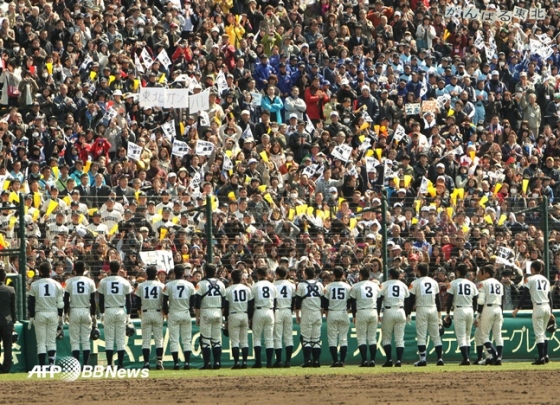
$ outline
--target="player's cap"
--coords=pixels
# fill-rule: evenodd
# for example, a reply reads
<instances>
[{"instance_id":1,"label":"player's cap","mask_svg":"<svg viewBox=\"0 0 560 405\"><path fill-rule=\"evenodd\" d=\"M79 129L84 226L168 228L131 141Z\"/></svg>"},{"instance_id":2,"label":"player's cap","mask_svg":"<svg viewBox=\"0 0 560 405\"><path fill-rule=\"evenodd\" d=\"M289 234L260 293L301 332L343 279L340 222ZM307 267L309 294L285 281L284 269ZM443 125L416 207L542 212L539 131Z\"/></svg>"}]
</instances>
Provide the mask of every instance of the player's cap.
<instances>
[{"instance_id":1,"label":"player's cap","mask_svg":"<svg viewBox=\"0 0 560 405\"><path fill-rule=\"evenodd\" d=\"M288 263L289 261L290 260L286 257L281 257L279 261L279 263L286 262Z\"/></svg>"},{"instance_id":2,"label":"player's cap","mask_svg":"<svg viewBox=\"0 0 560 405\"><path fill-rule=\"evenodd\" d=\"M394 245L391 250L401 250L403 249L399 246L401 245Z\"/></svg>"},{"instance_id":3,"label":"player's cap","mask_svg":"<svg viewBox=\"0 0 560 405\"><path fill-rule=\"evenodd\" d=\"M436 166L436 168L444 168L445 170L445 165L442 163L438 163Z\"/></svg>"},{"instance_id":4,"label":"player's cap","mask_svg":"<svg viewBox=\"0 0 560 405\"><path fill-rule=\"evenodd\" d=\"M147 203L147 205L156 205L155 201L153 200L149 200Z\"/></svg>"},{"instance_id":5,"label":"player's cap","mask_svg":"<svg viewBox=\"0 0 560 405\"><path fill-rule=\"evenodd\" d=\"M101 217L101 213L98 211L96 211L93 215L93 217Z\"/></svg>"},{"instance_id":6,"label":"player's cap","mask_svg":"<svg viewBox=\"0 0 560 405\"><path fill-rule=\"evenodd\" d=\"M146 227L141 227L139 231L140 232L149 232L149 229Z\"/></svg>"},{"instance_id":7,"label":"player's cap","mask_svg":"<svg viewBox=\"0 0 560 405\"><path fill-rule=\"evenodd\" d=\"M366 239L375 239L375 235L372 233L370 233L366 235Z\"/></svg>"}]
</instances>

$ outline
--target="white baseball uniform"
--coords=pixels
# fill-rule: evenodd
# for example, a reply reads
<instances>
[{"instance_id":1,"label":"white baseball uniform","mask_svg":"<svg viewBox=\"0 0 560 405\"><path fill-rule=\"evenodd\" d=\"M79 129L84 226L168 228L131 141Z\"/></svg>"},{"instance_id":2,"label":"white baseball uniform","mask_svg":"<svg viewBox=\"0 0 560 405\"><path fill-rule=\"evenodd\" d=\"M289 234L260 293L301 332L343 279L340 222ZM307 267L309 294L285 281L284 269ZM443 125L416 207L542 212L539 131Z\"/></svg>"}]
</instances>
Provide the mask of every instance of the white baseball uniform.
<instances>
[{"instance_id":1,"label":"white baseball uniform","mask_svg":"<svg viewBox=\"0 0 560 405\"><path fill-rule=\"evenodd\" d=\"M35 298L35 304L34 319L35 331L37 346L37 354L43 354L52 351L56 351L56 334L58 322L58 311L62 309L64 305L63 299L64 291L60 283L50 278L41 278L31 284L29 295Z\"/></svg>"},{"instance_id":2,"label":"white baseball uniform","mask_svg":"<svg viewBox=\"0 0 560 405\"><path fill-rule=\"evenodd\" d=\"M196 291L194 286L191 282L181 279L168 282L163 289L163 294L168 297L169 301L168 324L170 349L171 353L179 351L179 338L182 342L183 352L191 351L192 329L192 320L190 314L190 300Z\"/></svg>"},{"instance_id":3,"label":"white baseball uniform","mask_svg":"<svg viewBox=\"0 0 560 405\"><path fill-rule=\"evenodd\" d=\"M65 291L69 294L70 300L69 329L71 348L72 351L78 351L81 349L86 350L90 350L90 336L92 328L91 305L91 294L96 292L95 284L93 280L84 276L76 276L66 281Z\"/></svg>"},{"instance_id":4,"label":"white baseball uniform","mask_svg":"<svg viewBox=\"0 0 560 405\"><path fill-rule=\"evenodd\" d=\"M243 284L235 284L228 287L225 294L226 300L228 304L228 330L230 343L232 348L240 347L244 348L248 347L248 312L249 302L254 298L251 289L247 286Z\"/></svg>"},{"instance_id":5,"label":"white baseball uniform","mask_svg":"<svg viewBox=\"0 0 560 405\"><path fill-rule=\"evenodd\" d=\"M411 285L410 294L415 295L416 315L416 319L417 342L418 346L426 346L426 335L428 331L434 346L441 346L442 342L439 333L439 326L440 320L436 305L436 298L439 293L439 285L433 278L427 277L422 277L413 281Z\"/></svg>"},{"instance_id":6,"label":"white baseball uniform","mask_svg":"<svg viewBox=\"0 0 560 405\"><path fill-rule=\"evenodd\" d=\"M295 296L296 288L292 282L288 280L280 280L273 282L276 289L276 307L274 327L274 345L275 349L282 349L282 340L286 347L293 346L293 339L292 335L293 329L293 320L292 315L293 297Z\"/></svg>"},{"instance_id":7,"label":"white baseball uniform","mask_svg":"<svg viewBox=\"0 0 560 405\"><path fill-rule=\"evenodd\" d=\"M302 298L301 307L300 333L302 337L303 347L320 348L321 342L321 328L322 324L321 299L324 293L324 287L320 282L313 280L304 280L298 284L296 291L296 296Z\"/></svg>"},{"instance_id":8,"label":"white baseball uniform","mask_svg":"<svg viewBox=\"0 0 560 405\"><path fill-rule=\"evenodd\" d=\"M328 341L329 347L346 346L348 345L348 332L349 328L348 305L348 301L350 297L350 291L351 287L348 283L341 281L334 281L325 287L325 297L328 301L327 327Z\"/></svg>"},{"instance_id":9,"label":"white baseball uniform","mask_svg":"<svg viewBox=\"0 0 560 405\"><path fill-rule=\"evenodd\" d=\"M127 318L126 309L126 296L132 292L132 288L129 281L120 276L112 275L101 280L98 287L98 292L104 296L104 322L105 344L105 350L113 350L116 343L117 352L125 349L125 327Z\"/></svg>"},{"instance_id":10,"label":"white baseball uniform","mask_svg":"<svg viewBox=\"0 0 560 405\"><path fill-rule=\"evenodd\" d=\"M484 344L491 342L490 339L490 334L491 332L496 345L497 346L503 346L503 340L501 331L503 323L502 305L503 287L499 281L493 278L490 278L483 281L479 287L478 306L482 305L483 307L482 314L480 315L481 339Z\"/></svg>"},{"instance_id":11,"label":"white baseball uniform","mask_svg":"<svg viewBox=\"0 0 560 405\"><path fill-rule=\"evenodd\" d=\"M251 288L254 299L254 313L252 321L253 339L253 347L261 346L261 341L264 334L265 347L268 349L274 348L273 330L274 328L274 301L276 298L276 288L269 280L259 280L257 283L253 284Z\"/></svg>"},{"instance_id":12,"label":"white baseball uniform","mask_svg":"<svg viewBox=\"0 0 560 405\"><path fill-rule=\"evenodd\" d=\"M396 348L404 347L404 333L406 322L406 316L404 308L405 303L405 299L409 297L409 291L406 285L402 282L398 280L388 280L381 285L381 290L380 295L383 299L382 337L382 342L383 346L390 345L394 337Z\"/></svg>"},{"instance_id":13,"label":"white baseball uniform","mask_svg":"<svg viewBox=\"0 0 560 405\"><path fill-rule=\"evenodd\" d=\"M217 347L221 347L222 321L222 300L225 296L225 286L220 280L213 278L211 279L205 278L198 283L198 289L195 293L200 296L200 339L201 347L206 348Z\"/></svg>"},{"instance_id":14,"label":"white baseball uniform","mask_svg":"<svg viewBox=\"0 0 560 405\"><path fill-rule=\"evenodd\" d=\"M377 303L377 299L380 292L379 285L369 280L364 280L353 285L350 291L350 297L356 300L356 331L358 346L365 345L373 345L377 343L376 337L378 320Z\"/></svg>"},{"instance_id":15,"label":"white baseball uniform","mask_svg":"<svg viewBox=\"0 0 560 405\"><path fill-rule=\"evenodd\" d=\"M156 280L147 280L138 285L135 294L141 301L141 305L142 349L149 349L151 346L151 339L153 334L155 348L163 348L163 322L162 309L164 284Z\"/></svg>"},{"instance_id":16,"label":"white baseball uniform","mask_svg":"<svg viewBox=\"0 0 560 405\"><path fill-rule=\"evenodd\" d=\"M526 282L524 286L529 291L533 305L532 321L533 325L536 343L543 343L546 339L545 333L547 325L551 315L551 309L549 300L550 288L550 283L547 278L540 274L536 274L527 278Z\"/></svg>"},{"instance_id":17,"label":"white baseball uniform","mask_svg":"<svg viewBox=\"0 0 560 405\"><path fill-rule=\"evenodd\" d=\"M453 295L453 303L454 327L458 345L458 347L470 347L470 339L474 317L473 299L478 295L478 290L475 284L470 280L463 278L459 278L452 281L448 293Z\"/></svg>"}]
</instances>

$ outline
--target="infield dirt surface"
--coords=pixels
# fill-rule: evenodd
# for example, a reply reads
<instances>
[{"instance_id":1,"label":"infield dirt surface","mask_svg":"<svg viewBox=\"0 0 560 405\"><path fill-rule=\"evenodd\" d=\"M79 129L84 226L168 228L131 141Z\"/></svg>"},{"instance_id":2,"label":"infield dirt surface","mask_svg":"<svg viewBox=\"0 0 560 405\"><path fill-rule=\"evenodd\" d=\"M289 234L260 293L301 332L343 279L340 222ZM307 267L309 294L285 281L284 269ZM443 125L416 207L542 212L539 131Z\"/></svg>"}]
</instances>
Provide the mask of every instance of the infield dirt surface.
<instances>
[{"instance_id":1,"label":"infield dirt surface","mask_svg":"<svg viewBox=\"0 0 560 405\"><path fill-rule=\"evenodd\" d=\"M351 373L355 366L350 366L338 374L321 374L324 368L294 375L261 375L237 377L230 370L216 371L216 375L200 377L195 370L181 372L181 378L151 378L140 380L79 380L74 382L25 380L17 381L1 381L2 394L0 398L0 404L40 403L73 404L233 404L326 404L330 405L347 404L505 404L558 404L557 389L550 381L557 371L544 368L524 371L500 371L489 366L474 370L472 365L467 373L454 371L432 373L406 372L403 368L396 372L379 372L379 366L374 369L375 373ZM157 376L153 370L151 376Z\"/></svg>"}]
</instances>

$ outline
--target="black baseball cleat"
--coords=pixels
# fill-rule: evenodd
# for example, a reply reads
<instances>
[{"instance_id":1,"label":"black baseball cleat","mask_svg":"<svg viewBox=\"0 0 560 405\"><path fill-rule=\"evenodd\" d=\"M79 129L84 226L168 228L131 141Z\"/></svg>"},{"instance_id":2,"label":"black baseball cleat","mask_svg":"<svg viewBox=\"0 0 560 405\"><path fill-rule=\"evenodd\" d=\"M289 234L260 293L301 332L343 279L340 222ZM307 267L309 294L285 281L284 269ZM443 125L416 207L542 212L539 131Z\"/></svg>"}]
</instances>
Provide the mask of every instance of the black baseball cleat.
<instances>
[{"instance_id":1,"label":"black baseball cleat","mask_svg":"<svg viewBox=\"0 0 560 405\"><path fill-rule=\"evenodd\" d=\"M462 366L469 366L471 365L470 360L465 360L458 365Z\"/></svg>"},{"instance_id":2,"label":"black baseball cleat","mask_svg":"<svg viewBox=\"0 0 560 405\"><path fill-rule=\"evenodd\" d=\"M313 364L313 368L320 368L320 362L318 361L314 361Z\"/></svg>"},{"instance_id":3,"label":"black baseball cleat","mask_svg":"<svg viewBox=\"0 0 560 405\"><path fill-rule=\"evenodd\" d=\"M183 367L183 370L190 370L191 368L189 363L185 363Z\"/></svg>"},{"instance_id":4,"label":"black baseball cleat","mask_svg":"<svg viewBox=\"0 0 560 405\"><path fill-rule=\"evenodd\" d=\"M280 361L278 361L273 364L273 368L281 368L282 366L282 362Z\"/></svg>"},{"instance_id":5,"label":"black baseball cleat","mask_svg":"<svg viewBox=\"0 0 560 405\"><path fill-rule=\"evenodd\" d=\"M288 361L284 363L283 367L286 368L290 368L291 366L290 361L289 363Z\"/></svg>"},{"instance_id":6,"label":"black baseball cleat","mask_svg":"<svg viewBox=\"0 0 560 405\"><path fill-rule=\"evenodd\" d=\"M241 365L240 367L239 363L235 363L231 368L233 370L237 369L241 369Z\"/></svg>"},{"instance_id":7,"label":"black baseball cleat","mask_svg":"<svg viewBox=\"0 0 560 405\"><path fill-rule=\"evenodd\" d=\"M501 366L502 364L502 359L498 357L498 358L495 359L493 363L493 365L497 366Z\"/></svg>"},{"instance_id":8,"label":"black baseball cleat","mask_svg":"<svg viewBox=\"0 0 560 405\"><path fill-rule=\"evenodd\" d=\"M381 366L384 367L393 367L393 365L392 360L388 360Z\"/></svg>"},{"instance_id":9,"label":"black baseball cleat","mask_svg":"<svg viewBox=\"0 0 560 405\"><path fill-rule=\"evenodd\" d=\"M402 366L401 361L397 361L395 364L395 367L401 367Z\"/></svg>"},{"instance_id":10,"label":"black baseball cleat","mask_svg":"<svg viewBox=\"0 0 560 405\"><path fill-rule=\"evenodd\" d=\"M199 370L210 370L212 369L212 365L209 363L207 364L206 364L199 368Z\"/></svg>"},{"instance_id":11,"label":"black baseball cleat","mask_svg":"<svg viewBox=\"0 0 560 405\"><path fill-rule=\"evenodd\" d=\"M338 365L339 368L344 368L345 364L343 362L339 362Z\"/></svg>"},{"instance_id":12,"label":"black baseball cleat","mask_svg":"<svg viewBox=\"0 0 560 405\"><path fill-rule=\"evenodd\" d=\"M361 367L369 367L369 365L368 361L364 361L358 366Z\"/></svg>"},{"instance_id":13,"label":"black baseball cleat","mask_svg":"<svg viewBox=\"0 0 560 405\"><path fill-rule=\"evenodd\" d=\"M274 368L272 364L267 364L266 367L268 369Z\"/></svg>"},{"instance_id":14,"label":"black baseball cleat","mask_svg":"<svg viewBox=\"0 0 560 405\"><path fill-rule=\"evenodd\" d=\"M309 368L313 367L313 364L311 360L309 360L305 362L302 366L302 368Z\"/></svg>"},{"instance_id":15,"label":"black baseball cleat","mask_svg":"<svg viewBox=\"0 0 560 405\"><path fill-rule=\"evenodd\" d=\"M164 367L162 361L158 361L156 365L156 370L164 370Z\"/></svg>"},{"instance_id":16,"label":"black baseball cleat","mask_svg":"<svg viewBox=\"0 0 560 405\"><path fill-rule=\"evenodd\" d=\"M442 359L438 359L437 364L437 366L444 366L444 363Z\"/></svg>"},{"instance_id":17,"label":"black baseball cleat","mask_svg":"<svg viewBox=\"0 0 560 405\"><path fill-rule=\"evenodd\" d=\"M247 369L247 364L244 360L241 364L241 369Z\"/></svg>"},{"instance_id":18,"label":"black baseball cleat","mask_svg":"<svg viewBox=\"0 0 560 405\"><path fill-rule=\"evenodd\" d=\"M180 370L180 367L178 363L175 363L173 367L173 370Z\"/></svg>"},{"instance_id":19,"label":"black baseball cleat","mask_svg":"<svg viewBox=\"0 0 560 405\"><path fill-rule=\"evenodd\" d=\"M145 369L150 370L150 366L149 363L145 363L142 368L143 369Z\"/></svg>"},{"instance_id":20,"label":"black baseball cleat","mask_svg":"<svg viewBox=\"0 0 560 405\"><path fill-rule=\"evenodd\" d=\"M334 368L340 367L338 365L338 362L333 362L331 366L329 367Z\"/></svg>"},{"instance_id":21,"label":"black baseball cleat","mask_svg":"<svg viewBox=\"0 0 560 405\"><path fill-rule=\"evenodd\" d=\"M375 367L376 366L375 361L371 360L373 361L370 361L369 366L370 367Z\"/></svg>"},{"instance_id":22,"label":"black baseball cleat","mask_svg":"<svg viewBox=\"0 0 560 405\"><path fill-rule=\"evenodd\" d=\"M485 363L485 365L493 365L494 363L495 362L493 358L486 358Z\"/></svg>"},{"instance_id":23,"label":"black baseball cleat","mask_svg":"<svg viewBox=\"0 0 560 405\"><path fill-rule=\"evenodd\" d=\"M213 369L216 370L222 369L221 368L221 363L217 362L213 364Z\"/></svg>"},{"instance_id":24,"label":"black baseball cleat","mask_svg":"<svg viewBox=\"0 0 560 405\"><path fill-rule=\"evenodd\" d=\"M262 368L262 364L260 363L256 363L251 367L254 369L260 369Z\"/></svg>"},{"instance_id":25,"label":"black baseball cleat","mask_svg":"<svg viewBox=\"0 0 560 405\"><path fill-rule=\"evenodd\" d=\"M550 361L549 357L547 354L544 358L545 364L548 364Z\"/></svg>"},{"instance_id":26,"label":"black baseball cleat","mask_svg":"<svg viewBox=\"0 0 560 405\"><path fill-rule=\"evenodd\" d=\"M544 365L545 363L545 362L544 358L540 358L542 359L538 359L533 362L532 365Z\"/></svg>"},{"instance_id":27,"label":"black baseball cleat","mask_svg":"<svg viewBox=\"0 0 560 405\"><path fill-rule=\"evenodd\" d=\"M423 367L427 366L427 364L426 360L419 360L419 361L414 363L414 366L417 367Z\"/></svg>"}]
</instances>

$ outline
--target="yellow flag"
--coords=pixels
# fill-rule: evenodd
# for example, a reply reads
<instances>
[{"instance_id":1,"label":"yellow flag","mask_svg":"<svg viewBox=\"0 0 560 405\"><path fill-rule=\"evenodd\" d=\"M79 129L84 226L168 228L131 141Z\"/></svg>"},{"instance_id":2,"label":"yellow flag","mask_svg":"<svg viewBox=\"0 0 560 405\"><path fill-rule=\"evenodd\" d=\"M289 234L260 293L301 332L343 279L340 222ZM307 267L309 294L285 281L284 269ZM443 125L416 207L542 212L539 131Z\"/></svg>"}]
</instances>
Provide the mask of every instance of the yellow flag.
<instances>
[{"instance_id":1,"label":"yellow flag","mask_svg":"<svg viewBox=\"0 0 560 405\"><path fill-rule=\"evenodd\" d=\"M357 206L356 209L357 212L361 212L362 211L362 207L361 206Z\"/></svg>"},{"instance_id":2,"label":"yellow flag","mask_svg":"<svg viewBox=\"0 0 560 405\"><path fill-rule=\"evenodd\" d=\"M250 184L251 180L251 177L247 176L246 177L244 183L246 184Z\"/></svg>"},{"instance_id":3,"label":"yellow flag","mask_svg":"<svg viewBox=\"0 0 560 405\"><path fill-rule=\"evenodd\" d=\"M133 86L133 90L136 91L140 86L140 79L134 79ZM181 133L182 135L184 132L184 124ZM181 126L182 122L180 125Z\"/></svg>"},{"instance_id":4,"label":"yellow flag","mask_svg":"<svg viewBox=\"0 0 560 405\"><path fill-rule=\"evenodd\" d=\"M158 82L162 84L165 83L166 77L165 73L162 73L162 75L158 81Z\"/></svg>"},{"instance_id":5,"label":"yellow flag","mask_svg":"<svg viewBox=\"0 0 560 405\"><path fill-rule=\"evenodd\" d=\"M160 231L160 241L164 239L166 237L168 230L165 228L161 228Z\"/></svg>"},{"instance_id":6,"label":"yellow flag","mask_svg":"<svg viewBox=\"0 0 560 405\"><path fill-rule=\"evenodd\" d=\"M523 179L522 184L522 190L524 194L527 193L529 183L529 179Z\"/></svg>"},{"instance_id":7,"label":"yellow flag","mask_svg":"<svg viewBox=\"0 0 560 405\"><path fill-rule=\"evenodd\" d=\"M469 150L469 155L472 161L474 161L476 156L476 151L471 150L470 152Z\"/></svg>"},{"instance_id":8,"label":"yellow flag","mask_svg":"<svg viewBox=\"0 0 560 405\"><path fill-rule=\"evenodd\" d=\"M109 234L110 236L115 234L118 230L118 224L115 224L111 229L109 232Z\"/></svg>"},{"instance_id":9,"label":"yellow flag","mask_svg":"<svg viewBox=\"0 0 560 405\"><path fill-rule=\"evenodd\" d=\"M52 169L52 171L56 179L60 178L59 177L59 170L58 166L53 166Z\"/></svg>"},{"instance_id":10,"label":"yellow flag","mask_svg":"<svg viewBox=\"0 0 560 405\"><path fill-rule=\"evenodd\" d=\"M218 209L218 204L217 197L215 196L211 196L211 205L212 211L214 211Z\"/></svg>"},{"instance_id":11,"label":"yellow flag","mask_svg":"<svg viewBox=\"0 0 560 405\"><path fill-rule=\"evenodd\" d=\"M343 197L339 197L338 202L338 204L339 210L342 204L345 200L345 198Z\"/></svg>"},{"instance_id":12,"label":"yellow flag","mask_svg":"<svg viewBox=\"0 0 560 405\"><path fill-rule=\"evenodd\" d=\"M418 223L418 218L414 217L413 219L412 217L411 223L414 224Z\"/></svg>"},{"instance_id":13,"label":"yellow flag","mask_svg":"<svg viewBox=\"0 0 560 405\"><path fill-rule=\"evenodd\" d=\"M17 222L17 218L15 217L11 217L9 221L9 227L10 229L14 227L16 222Z\"/></svg>"},{"instance_id":14,"label":"yellow flag","mask_svg":"<svg viewBox=\"0 0 560 405\"><path fill-rule=\"evenodd\" d=\"M270 194L271 193L267 193L264 195L264 199L270 204L273 205L274 203L273 199Z\"/></svg>"},{"instance_id":15,"label":"yellow flag","mask_svg":"<svg viewBox=\"0 0 560 405\"><path fill-rule=\"evenodd\" d=\"M35 276L35 272L32 270L28 270L27 273L27 277L29 278L33 278Z\"/></svg>"},{"instance_id":16,"label":"yellow flag","mask_svg":"<svg viewBox=\"0 0 560 405\"><path fill-rule=\"evenodd\" d=\"M431 197L435 197L437 192L436 188L432 186L429 186L428 189L428 193L429 193Z\"/></svg>"},{"instance_id":17,"label":"yellow flag","mask_svg":"<svg viewBox=\"0 0 560 405\"><path fill-rule=\"evenodd\" d=\"M3 190L8 190L10 186L11 182L9 180L5 180L3 186Z\"/></svg>"},{"instance_id":18,"label":"yellow flag","mask_svg":"<svg viewBox=\"0 0 560 405\"><path fill-rule=\"evenodd\" d=\"M415 200L415 204L416 212L419 213L420 213L421 205L421 200Z\"/></svg>"},{"instance_id":19,"label":"yellow flag","mask_svg":"<svg viewBox=\"0 0 560 405\"><path fill-rule=\"evenodd\" d=\"M98 210L97 208L92 208L88 210L88 214L89 216L93 216Z\"/></svg>"},{"instance_id":20,"label":"yellow flag","mask_svg":"<svg viewBox=\"0 0 560 405\"><path fill-rule=\"evenodd\" d=\"M506 214L502 214L499 219L498 224L500 226L502 226L505 222L507 218L507 215Z\"/></svg>"},{"instance_id":21,"label":"yellow flag","mask_svg":"<svg viewBox=\"0 0 560 405\"><path fill-rule=\"evenodd\" d=\"M161 215L155 215L152 219L152 223L154 224L160 220L162 219Z\"/></svg>"},{"instance_id":22,"label":"yellow flag","mask_svg":"<svg viewBox=\"0 0 560 405\"><path fill-rule=\"evenodd\" d=\"M464 188L461 188L457 189L457 194L458 198L462 200L463 198L464 200Z\"/></svg>"},{"instance_id":23,"label":"yellow flag","mask_svg":"<svg viewBox=\"0 0 560 405\"><path fill-rule=\"evenodd\" d=\"M232 155L232 150L226 150L225 153L227 157L231 159Z\"/></svg>"},{"instance_id":24,"label":"yellow flag","mask_svg":"<svg viewBox=\"0 0 560 405\"><path fill-rule=\"evenodd\" d=\"M365 156L368 157L372 157L374 153L375 152L371 149L370 149L367 151Z\"/></svg>"},{"instance_id":25,"label":"yellow flag","mask_svg":"<svg viewBox=\"0 0 560 405\"><path fill-rule=\"evenodd\" d=\"M359 138L360 142L363 143L365 139L365 136L364 135L360 135Z\"/></svg>"},{"instance_id":26,"label":"yellow flag","mask_svg":"<svg viewBox=\"0 0 560 405\"><path fill-rule=\"evenodd\" d=\"M35 209L35 210L32 217L33 217L33 220L36 221L38 220L40 213L39 209Z\"/></svg>"},{"instance_id":27,"label":"yellow flag","mask_svg":"<svg viewBox=\"0 0 560 405\"><path fill-rule=\"evenodd\" d=\"M259 155L261 156L262 160L266 163L270 162L269 161L268 155L266 151L261 151Z\"/></svg>"},{"instance_id":28,"label":"yellow flag","mask_svg":"<svg viewBox=\"0 0 560 405\"><path fill-rule=\"evenodd\" d=\"M486 196L484 196L480 199L479 204L480 205L484 207L487 202L488 202L488 197Z\"/></svg>"},{"instance_id":29,"label":"yellow flag","mask_svg":"<svg viewBox=\"0 0 560 405\"><path fill-rule=\"evenodd\" d=\"M350 218L349 222L349 226L352 230L353 229L356 227L357 222L356 218Z\"/></svg>"},{"instance_id":30,"label":"yellow flag","mask_svg":"<svg viewBox=\"0 0 560 405\"><path fill-rule=\"evenodd\" d=\"M0 233L0 246L4 248L8 247L8 246L4 238L4 237L3 233ZM7 280L10 281L12 280Z\"/></svg>"},{"instance_id":31,"label":"yellow flag","mask_svg":"<svg viewBox=\"0 0 560 405\"><path fill-rule=\"evenodd\" d=\"M375 134L379 134L380 125L374 125L374 131L377 133ZM368 126L369 128L369 123Z\"/></svg>"},{"instance_id":32,"label":"yellow flag","mask_svg":"<svg viewBox=\"0 0 560 405\"><path fill-rule=\"evenodd\" d=\"M79 221L80 225L81 224L83 223L85 218L83 214L80 214Z\"/></svg>"},{"instance_id":33,"label":"yellow flag","mask_svg":"<svg viewBox=\"0 0 560 405\"><path fill-rule=\"evenodd\" d=\"M502 188L502 184L500 183L496 183L494 190L494 195L497 195L501 189Z\"/></svg>"},{"instance_id":34,"label":"yellow flag","mask_svg":"<svg viewBox=\"0 0 560 405\"><path fill-rule=\"evenodd\" d=\"M492 224L493 222L492 217L489 215L485 215L484 218L485 222L489 223L487 224Z\"/></svg>"},{"instance_id":35,"label":"yellow flag","mask_svg":"<svg viewBox=\"0 0 560 405\"><path fill-rule=\"evenodd\" d=\"M47 62L46 61L45 66L49 74L52 75L53 73L53 63L51 62Z\"/></svg>"},{"instance_id":36,"label":"yellow flag","mask_svg":"<svg viewBox=\"0 0 560 405\"><path fill-rule=\"evenodd\" d=\"M84 169L84 173L88 173L90 169L91 165L92 162L89 160L85 162Z\"/></svg>"},{"instance_id":37,"label":"yellow flag","mask_svg":"<svg viewBox=\"0 0 560 405\"><path fill-rule=\"evenodd\" d=\"M180 122L179 124L180 130L180 134L183 135L185 130L185 127L183 122Z\"/></svg>"},{"instance_id":38,"label":"yellow flag","mask_svg":"<svg viewBox=\"0 0 560 405\"><path fill-rule=\"evenodd\" d=\"M318 218L323 219L324 217L324 212L321 210L317 209L315 213L315 217Z\"/></svg>"},{"instance_id":39,"label":"yellow flag","mask_svg":"<svg viewBox=\"0 0 560 405\"><path fill-rule=\"evenodd\" d=\"M299 205L296 207L296 211L297 215L301 215L305 214L307 210L307 205L305 204L301 204L303 205Z\"/></svg>"},{"instance_id":40,"label":"yellow flag","mask_svg":"<svg viewBox=\"0 0 560 405\"><path fill-rule=\"evenodd\" d=\"M467 225L463 225L462 229L464 233L468 233L470 229Z\"/></svg>"},{"instance_id":41,"label":"yellow flag","mask_svg":"<svg viewBox=\"0 0 560 405\"><path fill-rule=\"evenodd\" d=\"M307 212L306 212L308 216L313 216L314 208L311 206L307 208Z\"/></svg>"},{"instance_id":42,"label":"yellow flag","mask_svg":"<svg viewBox=\"0 0 560 405\"><path fill-rule=\"evenodd\" d=\"M456 206L457 202L457 195L454 193L453 192L450 196L450 200L453 207Z\"/></svg>"},{"instance_id":43,"label":"yellow flag","mask_svg":"<svg viewBox=\"0 0 560 405\"><path fill-rule=\"evenodd\" d=\"M139 196L139 195L141 192L141 190L139 190L135 192L135 198L138 202Z\"/></svg>"},{"instance_id":44,"label":"yellow flag","mask_svg":"<svg viewBox=\"0 0 560 405\"><path fill-rule=\"evenodd\" d=\"M157 215L158 213L161 217L162 216L163 208L159 208L161 209L157 210Z\"/></svg>"},{"instance_id":45,"label":"yellow flag","mask_svg":"<svg viewBox=\"0 0 560 405\"><path fill-rule=\"evenodd\" d=\"M380 148L376 148L375 151L379 161L381 161L382 157L382 149Z\"/></svg>"},{"instance_id":46,"label":"yellow flag","mask_svg":"<svg viewBox=\"0 0 560 405\"><path fill-rule=\"evenodd\" d=\"M97 73L93 71L91 72L90 73L90 78L92 81L95 80L95 79L97 75Z\"/></svg>"},{"instance_id":47,"label":"yellow flag","mask_svg":"<svg viewBox=\"0 0 560 405\"><path fill-rule=\"evenodd\" d=\"M295 213L295 209L291 208L290 208L289 212L288 217L289 220L293 220L296 212Z\"/></svg>"},{"instance_id":48,"label":"yellow flag","mask_svg":"<svg viewBox=\"0 0 560 405\"><path fill-rule=\"evenodd\" d=\"M228 198L232 201L236 201L236 199L237 199L234 191L232 191L228 193Z\"/></svg>"},{"instance_id":49,"label":"yellow flag","mask_svg":"<svg viewBox=\"0 0 560 405\"><path fill-rule=\"evenodd\" d=\"M65 196L63 199L63 200L68 206L70 205L72 201L70 196Z\"/></svg>"},{"instance_id":50,"label":"yellow flag","mask_svg":"<svg viewBox=\"0 0 560 405\"><path fill-rule=\"evenodd\" d=\"M365 122L361 125L360 130L361 131L362 131L368 128L369 128L370 124L368 122ZM375 131L378 132L379 126L377 125L373 127L377 130Z\"/></svg>"},{"instance_id":51,"label":"yellow flag","mask_svg":"<svg viewBox=\"0 0 560 405\"><path fill-rule=\"evenodd\" d=\"M258 186L258 190L262 193L262 192L266 191L267 185L265 184L266 185L262 185Z\"/></svg>"},{"instance_id":52,"label":"yellow flag","mask_svg":"<svg viewBox=\"0 0 560 405\"><path fill-rule=\"evenodd\" d=\"M404 175L404 184L405 188L408 188L410 185L412 178L412 176L408 175Z\"/></svg>"},{"instance_id":53,"label":"yellow flag","mask_svg":"<svg viewBox=\"0 0 560 405\"><path fill-rule=\"evenodd\" d=\"M115 76L114 75L110 75L108 80L108 84L111 85L111 83L115 80Z\"/></svg>"},{"instance_id":54,"label":"yellow flag","mask_svg":"<svg viewBox=\"0 0 560 405\"><path fill-rule=\"evenodd\" d=\"M174 224L178 224L180 220L179 217L175 217L172 219L172 223Z\"/></svg>"},{"instance_id":55,"label":"yellow flag","mask_svg":"<svg viewBox=\"0 0 560 405\"><path fill-rule=\"evenodd\" d=\"M446 210L448 217L451 218L453 217L453 207L447 207Z\"/></svg>"},{"instance_id":56,"label":"yellow flag","mask_svg":"<svg viewBox=\"0 0 560 405\"><path fill-rule=\"evenodd\" d=\"M9 198L9 202L13 203L14 201L18 203L20 202L19 196L16 192L12 191L10 194Z\"/></svg>"}]
</instances>

